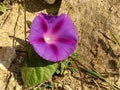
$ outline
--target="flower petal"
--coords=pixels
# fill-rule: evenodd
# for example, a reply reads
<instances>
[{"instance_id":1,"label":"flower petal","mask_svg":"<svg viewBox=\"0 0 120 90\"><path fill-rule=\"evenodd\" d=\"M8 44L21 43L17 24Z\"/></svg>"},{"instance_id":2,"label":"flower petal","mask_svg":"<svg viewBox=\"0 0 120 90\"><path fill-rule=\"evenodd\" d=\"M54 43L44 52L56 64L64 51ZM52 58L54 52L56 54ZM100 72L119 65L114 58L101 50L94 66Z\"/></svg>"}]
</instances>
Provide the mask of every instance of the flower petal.
<instances>
[{"instance_id":1,"label":"flower petal","mask_svg":"<svg viewBox=\"0 0 120 90\"><path fill-rule=\"evenodd\" d=\"M48 24L50 24L50 25L56 21L54 20L58 20L56 19L60 17L58 16L49 15L42 13L41 14Z\"/></svg>"},{"instance_id":2,"label":"flower petal","mask_svg":"<svg viewBox=\"0 0 120 90\"><path fill-rule=\"evenodd\" d=\"M61 43L72 44L76 44L77 43L77 39L76 38L65 36L67 37L60 37L56 39L56 42Z\"/></svg>"},{"instance_id":3,"label":"flower petal","mask_svg":"<svg viewBox=\"0 0 120 90\"><path fill-rule=\"evenodd\" d=\"M58 17L60 18L56 18L58 19L54 22L52 26L54 26L52 28L52 32L55 33L62 33L63 35L63 32L68 33L66 32L78 34L76 32L76 29L72 21L69 16L65 15L67 14L62 14Z\"/></svg>"},{"instance_id":4,"label":"flower petal","mask_svg":"<svg viewBox=\"0 0 120 90\"><path fill-rule=\"evenodd\" d=\"M36 17L35 18L32 23L30 29L30 33L34 33L35 32L41 34L46 33L48 29L48 27L47 23L44 19L42 15L43 14L40 14Z\"/></svg>"},{"instance_id":5,"label":"flower petal","mask_svg":"<svg viewBox=\"0 0 120 90\"><path fill-rule=\"evenodd\" d=\"M54 33L58 31L58 29L59 31L63 24L64 24L66 15L64 14L63 14L59 16L60 17L56 19L58 20L56 20L54 25L52 29L53 34Z\"/></svg>"},{"instance_id":6,"label":"flower petal","mask_svg":"<svg viewBox=\"0 0 120 90\"><path fill-rule=\"evenodd\" d=\"M37 54L43 58L49 61L56 62L57 62L58 58L58 54L59 56L58 52L57 47L53 45L48 45L45 43L42 43L38 44L34 44L33 46Z\"/></svg>"},{"instance_id":7,"label":"flower petal","mask_svg":"<svg viewBox=\"0 0 120 90\"><path fill-rule=\"evenodd\" d=\"M38 39L32 40L30 41L31 43L32 44L44 43L42 42L46 43L45 42L44 38L40 38Z\"/></svg>"},{"instance_id":8,"label":"flower petal","mask_svg":"<svg viewBox=\"0 0 120 90\"><path fill-rule=\"evenodd\" d=\"M30 35L29 36L29 40L35 50L38 55L45 59L49 61L56 62L61 61L65 59L73 53L76 47L78 39L78 37L75 26L74 25L72 22L72 21L66 14L62 14L59 16L51 16L41 13L33 20L31 27Z\"/></svg>"},{"instance_id":9,"label":"flower petal","mask_svg":"<svg viewBox=\"0 0 120 90\"><path fill-rule=\"evenodd\" d=\"M38 55L42 57L44 54L46 50L47 46L47 44L45 43L38 43L36 44L32 44L33 47L35 51Z\"/></svg>"},{"instance_id":10,"label":"flower petal","mask_svg":"<svg viewBox=\"0 0 120 90\"><path fill-rule=\"evenodd\" d=\"M72 43L68 42L70 43L66 43L58 42L60 43L56 43L58 44L56 45L59 52L59 61L61 61L65 59L73 53L76 48L76 43Z\"/></svg>"}]
</instances>

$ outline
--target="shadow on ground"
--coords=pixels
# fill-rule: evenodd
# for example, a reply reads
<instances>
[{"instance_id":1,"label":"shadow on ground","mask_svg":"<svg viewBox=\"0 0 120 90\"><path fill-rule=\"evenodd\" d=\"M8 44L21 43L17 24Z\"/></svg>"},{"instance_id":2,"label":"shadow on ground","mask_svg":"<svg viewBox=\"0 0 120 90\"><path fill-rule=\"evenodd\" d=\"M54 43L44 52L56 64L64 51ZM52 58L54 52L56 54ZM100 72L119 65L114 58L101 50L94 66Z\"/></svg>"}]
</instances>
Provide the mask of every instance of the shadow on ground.
<instances>
[{"instance_id":1,"label":"shadow on ground","mask_svg":"<svg viewBox=\"0 0 120 90\"><path fill-rule=\"evenodd\" d=\"M48 4L42 0L26 0L26 10L29 12L33 12L31 13L41 11L45 9L47 10L45 11L49 14L53 15L57 15L59 11L61 4L62 0L56 0L54 4Z\"/></svg>"}]
</instances>

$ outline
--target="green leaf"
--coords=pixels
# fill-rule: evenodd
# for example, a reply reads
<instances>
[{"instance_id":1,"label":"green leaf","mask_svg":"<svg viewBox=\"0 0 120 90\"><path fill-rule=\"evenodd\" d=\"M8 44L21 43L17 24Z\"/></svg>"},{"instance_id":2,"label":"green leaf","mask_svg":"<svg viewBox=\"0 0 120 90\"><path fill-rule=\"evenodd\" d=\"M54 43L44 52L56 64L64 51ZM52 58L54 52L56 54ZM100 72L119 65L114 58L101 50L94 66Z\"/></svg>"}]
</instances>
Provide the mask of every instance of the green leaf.
<instances>
[{"instance_id":1,"label":"green leaf","mask_svg":"<svg viewBox=\"0 0 120 90\"><path fill-rule=\"evenodd\" d=\"M27 68L25 64L23 66L21 70L23 80L27 85L29 87L33 87L37 85L38 84L43 82L49 78L53 77L52 76L55 72L58 67L58 63L53 63L45 60L41 58L36 54L32 48L33 47L29 47L28 50L28 59L26 63L27 64Z\"/></svg>"},{"instance_id":2,"label":"green leaf","mask_svg":"<svg viewBox=\"0 0 120 90\"><path fill-rule=\"evenodd\" d=\"M66 59L62 62L60 62L60 67L56 72L57 74L61 74L62 75L65 69L68 69L71 64L73 64L75 63L72 63L70 59L68 58ZM73 53L71 56L76 59L79 57L77 53ZM74 70L76 73L75 69L74 67ZM72 69L73 71L73 68Z\"/></svg>"},{"instance_id":3,"label":"green leaf","mask_svg":"<svg viewBox=\"0 0 120 90\"><path fill-rule=\"evenodd\" d=\"M26 22L28 28L30 28L32 22L28 20Z\"/></svg>"},{"instance_id":4,"label":"green leaf","mask_svg":"<svg viewBox=\"0 0 120 90\"><path fill-rule=\"evenodd\" d=\"M111 32L111 34L113 37L116 43L120 46L120 42L114 34L114 33Z\"/></svg>"},{"instance_id":5,"label":"green leaf","mask_svg":"<svg viewBox=\"0 0 120 90\"><path fill-rule=\"evenodd\" d=\"M60 70L61 74L60 72L61 76L66 68L67 69L69 66L70 61L71 60L67 59L62 62L60 64L61 68L60 66Z\"/></svg>"},{"instance_id":6,"label":"green leaf","mask_svg":"<svg viewBox=\"0 0 120 90\"><path fill-rule=\"evenodd\" d=\"M6 10L6 5L4 3L0 3L0 12L4 13Z\"/></svg>"}]
</instances>

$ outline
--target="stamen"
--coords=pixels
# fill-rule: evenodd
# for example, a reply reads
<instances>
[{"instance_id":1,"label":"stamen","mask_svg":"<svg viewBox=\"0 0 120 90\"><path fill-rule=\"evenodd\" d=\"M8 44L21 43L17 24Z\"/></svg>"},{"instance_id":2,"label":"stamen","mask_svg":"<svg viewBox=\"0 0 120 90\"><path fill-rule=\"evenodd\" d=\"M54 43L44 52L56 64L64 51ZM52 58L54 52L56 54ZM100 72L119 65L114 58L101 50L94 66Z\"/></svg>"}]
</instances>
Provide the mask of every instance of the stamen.
<instances>
[{"instance_id":1,"label":"stamen","mask_svg":"<svg viewBox=\"0 0 120 90\"><path fill-rule=\"evenodd\" d=\"M50 42L50 38L48 37L46 37L45 40L46 42Z\"/></svg>"},{"instance_id":2,"label":"stamen","mask_svg":"<svg viewBox=\"0 0 120 90\"><path fill-rule=\"evenodd\" d=\"M51 38L53 37L49 35L45 35L44 39L46 42L46 43L50 44L54 42L55 41Z\"/></svg>"}]
</instances>

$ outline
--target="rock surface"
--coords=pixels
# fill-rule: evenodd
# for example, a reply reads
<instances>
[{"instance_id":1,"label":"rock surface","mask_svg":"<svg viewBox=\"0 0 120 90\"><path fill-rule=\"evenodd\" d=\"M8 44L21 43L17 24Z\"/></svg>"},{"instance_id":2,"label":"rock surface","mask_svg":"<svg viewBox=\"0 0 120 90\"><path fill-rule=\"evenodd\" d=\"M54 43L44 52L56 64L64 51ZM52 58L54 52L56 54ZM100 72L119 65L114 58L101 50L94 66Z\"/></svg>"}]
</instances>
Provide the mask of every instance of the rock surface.
<instances>
[{"instance_id":1,"label":"rock surface","mask_svg":"<svg viewBox=\"0 0 120 90\"><path fill-rule=\"evenodd\" d=\"M74 22L79 34L79 40L78 47L77 51L79 52L81 59L80 57L80 62L82 62L84 64L93 64L92 66L96 68L96 70L100 72L103 72L107 69L105 68L115 71L113 70L118 70L116 64L120 55L120 47L118 47L118 45L114 43L113 38L111 34L111 32L114 33L119 39L120 33L120 20L119 16L120 0L80 0L74 0L74 3L73 0L63 0L62 3L59 13L66 13L71 17ZM80 3L75 3L75 2L79 2ZM111 64L114 64L112 67Z\"/></svg>"},{"instance_id":2,"label":"rock surface","mask_svg":"<svg viewBox=\"0 0 120 90\"><path fill-rule=\"evenodd\" d=\"M22 89L21 86L20 87L17 81L16 81L14 76L12 72L8 70L10 69L9 68L11 64L15 58L16 56L16 52L14 48L12 47L2 47L4 48L0 48L0 90L14 90L14 88L17 88L15 90L21 90Z\"/></svg>"},{"instance_id":3,"label":"rock surface","mask_svg":"<svg viewBox=\"0 0 120 90\"><path fill-rule=\"evenodd\" d=\"M7 70L10 66L13 60L14 60L16 56L16 52L14 48L12 47L2 47L4 48L0 48L0 69L5 70L6 69Z\"/></svg>"},{"instance_id":4,"label":"rock surface","mask_svg":"<svg viewBox=\"0 0 120 90\"><path fill-rule=\"evenodd\" d=\"M79 52L80 59L79 57L79 62L90 69L91 68L100 73L102 73L108 76L109 75L114 76L108 79L108 81L113 82L120 82L119 78L120 78L119 72L119 68L120 66L118 66L120 54L120 47L114 42L114 38L112 37L111 33L114 33L116 37L118 37L120 40L120 19L119 14L120 4L120 0L63 0L61 4L61 7L59 11L59 15L61 13L67 13L72 19L78 31L79 36L79 40L77 50L78 54ZM87 90L97 90L98 87L94 88L92 87ZM112 79L117 76L118 77L117 80ZM89 83L88 86L89 88Z\"/></svg>"},{"instance_id":5,"label":"rock surface","mask_svg":"<svg viewBox=\"0 0 120 90\"><path fill-rule=\"evenodd\" d=\"M1 84L0 82L0 88L1 90L5 90L7 83L7 78L10 74L10 72L9 71L0 69L0 80Z\"/></svg>"},{"instance_id":6,"label":"rock surface","mask_svg":"<svg viewBox=\"0 0 120 90\"><path fill-rule=\"evenodd\" d=\"M33 19L38 13L43 12L50 14L56 14L60 15L62 13L67 13L71 18L73 20L76 27L78 31L79 36L79 40L78 45L76 52L77 51L80 57L79 59L80 63L81 63L87 67L91 67L93 69L109 78L110 81L118 84L119 86L120 79L119 72L118 60L120 56L120 47L112 40L114 40L110 32L114 33L120 40L120 0L62 0L62 2L59 2L55 4L51 5L48 6L44 4L39 0L30 0L32 1L26 0L28 2L26 3L27 9L27 20L28 20L32 21ZM20 9L19 5L15 4L14 6L13 4L12 10L10 10L0 17L0 46L12 46L13 44L17 46L16 42L9 38L9 35L24 39L24 31L23 26L24 28L24 22L23 17L24 19L23 9ZM88 81L89 84L85 84L87 88L86 90L98 90L98 87L90 84L93 80ZM78 85L79 89L80 84L76 80L77 85L70 84L71 86L70 87L74 90L78 90L74 88ZM67 86L70 82L68 77L67 81L66 79L61 82L61 85L64 85L64 82ZM102 90L103 90L107 88L107 90L109 90L109 87L104 87L104 89L102 87ZM114 80L114 77L118 77L117 80ZM9 25L9 29L8 31L8 27Z\"/></svg>"}]
</instances>

